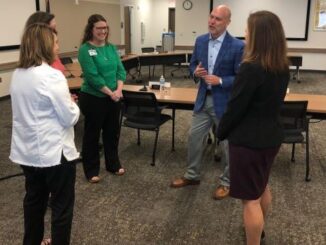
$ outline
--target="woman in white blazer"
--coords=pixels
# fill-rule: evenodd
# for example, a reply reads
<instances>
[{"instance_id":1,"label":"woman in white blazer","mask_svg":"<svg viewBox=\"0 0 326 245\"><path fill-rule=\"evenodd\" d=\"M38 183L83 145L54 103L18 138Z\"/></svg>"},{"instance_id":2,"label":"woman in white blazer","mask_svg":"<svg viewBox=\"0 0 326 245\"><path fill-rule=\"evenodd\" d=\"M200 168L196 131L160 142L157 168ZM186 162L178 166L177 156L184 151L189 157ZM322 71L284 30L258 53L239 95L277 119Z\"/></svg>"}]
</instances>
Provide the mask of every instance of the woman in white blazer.
<instances>
[{"instance_id":1,"label":"woman in white blazer","mask_svg":"<svg viewBox=\"0 0 326 245\"><path fill-rule=\"evenodd\" d=\"M49 197L51 193L52 223L51 235L52 245L58 244L62 245L69 244L70 238L74 201L74 190L76 170L74 160L79 157L74 141L73 126L77 123L80 113L78 107L71 97L66 80L63 74L49 65L53 62L58 46L55 33L46 24L34 24L26 28L22 38L18 68L14 71L11 83L10 92L12 102L13 122L10 159L22 167L25 177L26 194L24 200L24 220L25 231L23 244L41 244L44 231L44 217Z\"/></svg>"}]
</instances>

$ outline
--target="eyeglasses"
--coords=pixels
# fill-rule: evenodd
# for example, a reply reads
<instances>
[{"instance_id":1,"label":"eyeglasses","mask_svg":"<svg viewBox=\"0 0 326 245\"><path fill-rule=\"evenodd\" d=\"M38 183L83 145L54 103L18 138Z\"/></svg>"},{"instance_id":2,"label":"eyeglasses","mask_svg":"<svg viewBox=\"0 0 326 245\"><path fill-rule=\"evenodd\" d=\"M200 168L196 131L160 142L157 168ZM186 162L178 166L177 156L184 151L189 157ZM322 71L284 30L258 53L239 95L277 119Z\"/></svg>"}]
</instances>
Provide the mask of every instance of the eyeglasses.
<instances>
[{"instance_id":1,"label":"eyeglasses","mask_svg":"<svg viewBox=\"0 0 326 245\"><path fill-rule=\"evenodd\" d=\"M107 31L108 30L108 26L104 26L106 27L95 27L95 30L100 31Z\"/></svg>"}]
</instances>

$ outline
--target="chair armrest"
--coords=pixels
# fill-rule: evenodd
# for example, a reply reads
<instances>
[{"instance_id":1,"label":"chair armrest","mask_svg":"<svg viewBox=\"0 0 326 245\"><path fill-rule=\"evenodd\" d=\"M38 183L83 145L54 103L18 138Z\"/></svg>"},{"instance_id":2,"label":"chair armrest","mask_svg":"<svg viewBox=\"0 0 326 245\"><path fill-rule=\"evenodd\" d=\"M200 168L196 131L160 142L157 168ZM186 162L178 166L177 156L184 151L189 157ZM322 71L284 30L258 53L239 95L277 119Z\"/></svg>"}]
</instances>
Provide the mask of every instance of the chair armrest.
<instances>
[{"instance_id":1,"label":"chair armrest","mask_svg":"<svg viewBox=\"0 0 326 245\"><path fill-rule=\"evenodd\" d=\"M167 109L169 107L165 105L160 106L162 105L158 106L158 108L160 112L164 109Z\"/></svg>"}]
</instances>

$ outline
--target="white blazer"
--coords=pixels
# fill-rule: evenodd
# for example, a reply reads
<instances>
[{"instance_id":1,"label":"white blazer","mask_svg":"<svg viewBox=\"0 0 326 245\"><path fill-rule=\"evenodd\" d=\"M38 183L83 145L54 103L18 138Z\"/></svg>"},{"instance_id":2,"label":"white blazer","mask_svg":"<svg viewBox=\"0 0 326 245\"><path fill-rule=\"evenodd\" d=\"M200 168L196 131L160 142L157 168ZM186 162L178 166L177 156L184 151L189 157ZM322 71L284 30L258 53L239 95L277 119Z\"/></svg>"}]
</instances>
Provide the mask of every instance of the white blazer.
<instances>
[{"instance_id":1,"label":"white blazer","mask_svg":"<svg viewBox=\"0 0 326 245\"><path fill-rule=\"evenodd\" d=\"M9 158L14 162L23 165L38 167L48 167L60 164L62 152L68 161L78 158L79 154L76 149L74 141L74 131L73 126L77 123L80 113L78 106L71 99L66 79L61 72L51 67L44 62L42 65L25 69L19 68L14 71L11 83L10 92L12 104L13 122L12 133L11 150Z\"/></svg>"}]
</instances>

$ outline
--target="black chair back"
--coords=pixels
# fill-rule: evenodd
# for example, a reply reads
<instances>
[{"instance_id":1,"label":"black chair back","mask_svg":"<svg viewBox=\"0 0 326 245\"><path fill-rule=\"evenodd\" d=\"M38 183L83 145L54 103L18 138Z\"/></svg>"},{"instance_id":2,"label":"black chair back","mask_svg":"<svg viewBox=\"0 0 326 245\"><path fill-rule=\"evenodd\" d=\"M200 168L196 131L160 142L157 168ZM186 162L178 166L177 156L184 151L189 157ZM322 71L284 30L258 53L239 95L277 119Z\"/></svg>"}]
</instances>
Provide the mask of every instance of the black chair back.
<instances>
[{"instance_id":1,"label":"black chair back","mask_svg":"<svg viewBox=\"0 0 326 245\"><path fill-rule=\"evenodd\" d=\"M307 121L306 117L308 101L285 101L281 109L281 119L283 127L285 131L296 131L301 132L306 130L306 121Z\"/></svg>"},{"instance_id":2,"label":"black chair back","mask_svg":"<svg viewBox=\"0 0 326 245\"><path fill-rule=\"evenodd\" d=\"M155 131L155 138L152 156L152 161L151 165L154 166L155 164L155 157L158 139L159 130L161 125L170 120L173 120L172 127L172 150L174 150L174 118L169 115L161 113L162 109L157 102L156 97L154 93L134 91L129 91L123 90L123 111L121 114L120 128L122 125L131 128L137 129L137 144L140 145L140 130L146 130Z\"/></svg>"},{"instance_id":3,"label":"black chair back","mask_svg":"<svg viewBox=\"0 0 326 245\"><path fill-rule=\"evenodd\" d=\"M305 180L310 182L310 174L309 139L309 122L310 118L307 114L307 109L308 101L285 101L281 109L281 121L283 125L284 131L284 136L283 143L288 144L292 144L291 162L295 162L295 144L299 143L301 144L305 144L306 158L306 173Z\"/></svg>"},{"instance_id":4,"label":"black chair back","mask_svg":"<svg viewBox=\"0 0 326 245\"><path fill-rule=\"evenodd\" d=\"M64 58L60 58L60 60L63 65L73 63L73 61L71 57L62 57Z\"/></svg>"},{"instance_id":5,"label":"black chair back","mask_svg":"<svg viewBox=\"0 0 326 245\"><path fill-rule=\"evenodd\" d=\"M158 124L160 120L160 110L154 93L142 92L127 91L123 90L123 105L124 103L123 115L128 121L133 122L149 124Z\"/></svg>"}]
</instances>

